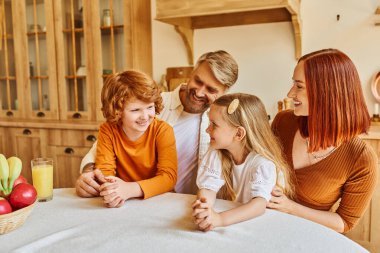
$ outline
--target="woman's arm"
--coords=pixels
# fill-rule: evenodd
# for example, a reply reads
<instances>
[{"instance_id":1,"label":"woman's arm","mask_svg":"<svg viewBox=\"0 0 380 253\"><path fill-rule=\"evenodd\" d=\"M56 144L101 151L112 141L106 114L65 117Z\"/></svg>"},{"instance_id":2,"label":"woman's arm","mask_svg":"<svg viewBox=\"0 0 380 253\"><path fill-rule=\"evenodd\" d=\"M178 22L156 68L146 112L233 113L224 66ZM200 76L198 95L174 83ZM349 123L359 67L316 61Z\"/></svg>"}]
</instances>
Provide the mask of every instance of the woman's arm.
<instances>
[{"instance_id":1,"label":"woman's arm","mask_svg":"<svg viewBox=\"0 0 380 253\"><path fill-rule=\"evenodd\" d=\"M323 211L310 208L297 203L287 198L280 188L276 188L272 193L272 197L270 201L267 205L267 207L273 209L307 219L325 226L330 228L340 233L344 233L344 224L343 220L339 214L328 211Z\"/></svg>"}]
</instances>

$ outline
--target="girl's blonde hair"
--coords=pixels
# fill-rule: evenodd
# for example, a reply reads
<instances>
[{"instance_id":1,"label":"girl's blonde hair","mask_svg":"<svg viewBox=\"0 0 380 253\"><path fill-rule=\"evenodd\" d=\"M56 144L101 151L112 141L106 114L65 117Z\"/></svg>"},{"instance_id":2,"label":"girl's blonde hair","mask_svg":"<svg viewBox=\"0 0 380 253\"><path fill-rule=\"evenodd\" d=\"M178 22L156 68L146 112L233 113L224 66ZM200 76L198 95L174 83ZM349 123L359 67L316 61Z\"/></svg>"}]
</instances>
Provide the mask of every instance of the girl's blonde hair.
<instances>
[{"instance_id":1,"label":"girl's blonde hair","mask_svg":"<svg viewBox=\"0 0 380 253\"><path fill-rule=\"evenodd\" d=\"M226 107L222 111L223 119L231 125L236 127L241 126L246 130L246 134L243 140L244 151L256 153L275 163L277 175L283 173L283 180L277 176L276 185L280 187L288 197L292 198L294 194L293 186L290 175L290 169L283 156L283 152L278 140L273 133L270 126L265 108L263 104L259 98L253 95L238 93L224 95L215 100L213 104L222 107ZM225 183L220 192L219 196L225 199L231 200L235 200L236 194L233 189L232 176L233 164L233 158L229 151L225 150L219 150L219 155L222 162L222 171ZM227 112L227 109L234 99L238 99L238 104L235 110ZM281 184L284 183L284 188Z\"/></svg>"}]
</instances>

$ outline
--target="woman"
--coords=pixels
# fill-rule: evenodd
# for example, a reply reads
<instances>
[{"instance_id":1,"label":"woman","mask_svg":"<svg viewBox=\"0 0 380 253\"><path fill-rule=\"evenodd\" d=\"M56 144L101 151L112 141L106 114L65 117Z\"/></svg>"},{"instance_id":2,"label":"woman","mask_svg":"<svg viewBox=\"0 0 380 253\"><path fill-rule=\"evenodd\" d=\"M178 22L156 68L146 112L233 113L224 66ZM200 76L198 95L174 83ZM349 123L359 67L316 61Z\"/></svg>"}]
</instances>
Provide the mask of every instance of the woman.
<instances>
[{"instance_id":1,"label":"woman","mask_svg":"<svg viewBox=\"0 0 380 253\"><path fill-rule=\"evenodd\" d=\"M278 188L272 192L272 198L267 207L305 218L331 228L339 232L347 232L353 228L363 214L369 203L376 185L377 173L377 156L369 146L357 136L368 131L370 123L370 117L365 103L357 70L348 56L338 50L332 49L327 49L314 52L301 57L294 71L293 78L293 85L287 96L293 99L294 105L294 111L285 111L278 114L272 124L273 131L279 138L284 148L286 158L293 171L296 194L296 201L289 200ZM340 198L340 204L336 211L330 210Z\"/></svg>"}]
</instances>

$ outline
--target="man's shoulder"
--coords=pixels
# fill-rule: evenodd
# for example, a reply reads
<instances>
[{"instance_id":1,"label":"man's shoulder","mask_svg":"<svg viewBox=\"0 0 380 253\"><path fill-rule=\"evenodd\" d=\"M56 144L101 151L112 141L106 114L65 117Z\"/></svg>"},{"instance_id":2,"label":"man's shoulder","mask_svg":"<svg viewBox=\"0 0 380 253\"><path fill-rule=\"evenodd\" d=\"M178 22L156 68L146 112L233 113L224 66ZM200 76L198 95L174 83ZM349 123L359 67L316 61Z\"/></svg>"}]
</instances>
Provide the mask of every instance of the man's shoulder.
<instances>
[{"instance_id":1,"label":"man's shoulder","mask_svg":"<svg viewBox=\"0 0 380 253\"><path fill-rule=\"evenodd\" d=\"M154 128L156 132L157 131L165 131L171 129L172 131L173 127L171 125L162 119L156 117L152 123L153 130Z\"/></svg>"}]
</instances>

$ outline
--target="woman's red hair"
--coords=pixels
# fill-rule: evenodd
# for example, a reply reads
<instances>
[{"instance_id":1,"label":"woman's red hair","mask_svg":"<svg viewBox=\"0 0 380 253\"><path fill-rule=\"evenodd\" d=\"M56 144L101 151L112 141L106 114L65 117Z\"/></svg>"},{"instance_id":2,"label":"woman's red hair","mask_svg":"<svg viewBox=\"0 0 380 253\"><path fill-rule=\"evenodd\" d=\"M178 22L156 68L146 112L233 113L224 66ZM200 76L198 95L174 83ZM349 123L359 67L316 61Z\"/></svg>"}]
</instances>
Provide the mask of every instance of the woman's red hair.
<instances>
[{"instance_id":1,"label":"woman's red hair","mask_svg":"<svg viewBox=\"0 0 380 253\"><path fill-rule=\"evenodd\" d=\"M344 142L349 140L358 135L367 132L370 125L370 118L366 104L363 95L359 76L355 66L349 57L340 51L335 49L325 49L305 55L298 60L304 63L305 80L309 106L309 113L307 117L301 117L299 123L301 135L305 137L309 137L309 152L313 152L321 149L325 149L331 146L338 146Z\"/></svg>"}]
</instances>

